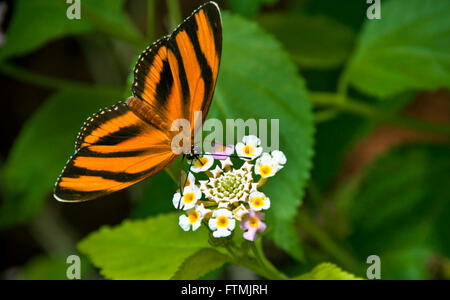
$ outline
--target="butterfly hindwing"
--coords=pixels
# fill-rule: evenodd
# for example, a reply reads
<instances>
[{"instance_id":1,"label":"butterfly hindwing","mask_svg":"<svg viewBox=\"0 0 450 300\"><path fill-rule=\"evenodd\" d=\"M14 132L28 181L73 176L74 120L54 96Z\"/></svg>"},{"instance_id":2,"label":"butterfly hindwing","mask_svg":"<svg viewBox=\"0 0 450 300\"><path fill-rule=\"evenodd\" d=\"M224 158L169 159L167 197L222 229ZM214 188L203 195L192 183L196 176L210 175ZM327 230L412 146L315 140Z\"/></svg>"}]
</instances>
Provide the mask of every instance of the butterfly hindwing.
<instances>
[{"instance_id":1,"label":"butterfly hindwing","mask_svg":"<svg viewBox=\"0 0 450 300\"><path fill-rule=\"evenodd\" d=\"M117 191L140 181L152 175L166 167L175 157L168 143L167 135L141 119L130 110L125 103L121 102L110 108L102 110L87 121L83 127L76 144L76 152L69 160L56 184L54 194L57 199L63 201L82 201L91 199Z\"/></svg>"}]
</instances>

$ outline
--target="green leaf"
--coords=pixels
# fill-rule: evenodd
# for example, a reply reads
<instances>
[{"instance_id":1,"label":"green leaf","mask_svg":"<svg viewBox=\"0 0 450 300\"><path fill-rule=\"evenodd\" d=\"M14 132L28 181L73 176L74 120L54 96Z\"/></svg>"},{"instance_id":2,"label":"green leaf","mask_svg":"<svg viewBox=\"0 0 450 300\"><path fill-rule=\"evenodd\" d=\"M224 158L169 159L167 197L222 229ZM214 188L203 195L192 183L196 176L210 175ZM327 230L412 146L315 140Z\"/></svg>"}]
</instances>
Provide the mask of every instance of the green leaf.
<instances>
[{"instance_id":1,"label":"green leaf","mask_svg":"<svg viewBox=\"0 0 450 300\"><path fill-rule=\"evenodd\" d=\"M382 279L427 279L426 264L433 254L445 256L450 255L448 244L448 238L450 234L450 203L450 189L448 183L448 174L450 174L450 160L448 155L450 148L446 145L417 145L398 148L382 156L367 169L358 192L350 204L349 216L354 229L349 241L362 259L374 254L380 256L382 265Z\"/></svg>"},{"instance_id":2,"label":"green leaf","mask_svg":"<svg viewBox=\"0 0 450 300\"><path fill-rule=\"evenodd\" d=\"M366 1L356 0L347 0L343 1L329 0L316 0L307 2L299 1L294 1L293 6L291 10L307 13L311 15L325 15L341 23L351 27L354 29L359 29L366 18L366 11L368 7Z\"/></svg>"},{"instance_id":3,"label":"green leaf","mask_svg":"<svg viewBox=\"0 0 450 300\"><path fill-rule=\"evenodd\" d=\"M0 50L0 61L11 56L19 56L35 50L44 44L50 41L64 36L70 34L78 34L83 33L91 29L91 25L83 20L69 20L66 16L66 7L63 1L47 0L17 0L14 4L14 11L11 22L5 36L5 43Z\"/></svg>"},{"instance_id":4,"label":"green leaf","mask_svg":"<svg viewBox=\"0 0 450 300\"><path fill-rule=\"evenodd\" d=\"M177 189L177 186L170 177L167 172L161 172L154 175L140 184L133 190L136 194L134 198L139 200L131 213L131 218L136 219L144 218L162 213L172 212L174 209L172 202L173 195Z\"/></svg>"},{"instance_id":5,"label":"green leaf","mask_svg":"<svg viewBox=\"0 0 450 300\"><path fill-rule=\"evenodd\" d=\"M272 206L267 217L269 223L272 227L271 236L275 242L294 257L301 260L303 256L298 237L294 227L294 218L303 196L305 182L308 178L311 165L313 138L313 118L311 106L308 100L303 80L299 76L294 65L277 41L269 35L260 30L256 24L245 20L240 17L223 13L223 50L220 73L209 117L217 117L221 119L267 119L270 125L270 119L279 119L279 140L280 150L287 155L287 164L275 177L270 179L263 189L271 200Z\"/></svg>"},{"instance_id":6,"label":"green leaf","mask_svg":"<svg viewBox=\"0 0 450 300\"><path fill-rule=\"evenodd\" d=\"M54 257L40 256L34 258L27 263L21 270L18 279L23 280L67 280L66 271L69 265L66 262L66 258L62 257Z\"/></svg>"},{"instance_id":7,"label":"green leaf","mask_svg":"<svg viewBox=\"0 0 450 300\"><path fill-rule=\"evenodd\" d=\"M0 50L0 61L10 57L24 55L37 49L50 41L69 35L80 34L84 33L95 28L134 44L141 44L140 34L126 16L123 10L123 0L114 1L106 0L85 0L81 1L81 20L71 20L67 18L67 10L70 5L61 0L19 0L15 2L15 8L11 22L6 33L5 42L4 46Z\"/></svg>"},{"instance_id":8,"label":"green leaf","mask_svg":"<svg viewBox=\"0 0 450 300\"><path fill-rule=\"evenodd\" d=\"M205 275L209 272L218 269L226 263L230 261L229 257L215 250L211 249L202 249L190 257L186 259L175 274L171 279L176 280L184 280L197 279Z\"/></svg>"},{"instance_id":9,"label":"green leaf","mask_svg":"<svg viewBox=\"0 0 450 300\"><path fill-rule=\"evenodd\" d=\"M240 0L227 0L227 4L231 10L235 13L239 14L246 17L253 17L257 15L262 5L272 5L279 1L277 0L248 0L244 1Z\"/></svg>"},{"instance_id":10,"label":"green leaf","mask_svg":"<svg viewBox=\"0 0 450 300\"><path fill-rule=\"evenodd\" d=\"M313 270L305 274L303 274L293 279L300 280L359 280L362 278L358 278L352 274L346 272L341 269L335 265L331 263L322 263L314 268Z\"/></svg>"},{"instance_id":11,"label":"green leaf","mask_svg":"<svg viewBox=\"0 0 450 300\"><path fill-rule=\"evenodd\" d=\"M61 256L36 256L26 263L19 271L18 280L67 280L67 269L72 265L66 263L67 257ZM92 270L91 265L81 258L80 275L81 279L86 279L89 275Z\"/></svg>"},{"instance_id":12,"label":"green leaf","mask_svg":"<svg viewBox=\"0 0 450 300\"><path fill-rule=\"evenodd\" d=\"M346 80L365 93L382 98L405 91L412 90L434 89L450 86L450 17L450 2L446 0L396 0L383 3L381 16L381 20L367 20L359 39L357 48L346 73Z\"/></svg>"},{"instance_id":13,"label":"green leaf","mask_svg":"<svg viewBox=\"0 0 450 300\"><path fill-rule=\"evenodd\" d=\"M88 255L95 266L101 268L101 272L106 278L115 279L170 279L180 270L179 276L184 278L200 274L204 274L211 269L209 265L204 265L205 269L198 269L190 271L184 269L182 265L188 258L187 265L194 264L196 259L191 257L203 248L210 248L208 241L208 231L204 225L194 232L184 232L178 225L178 213L173 213L136 221L126 221L122 224L114 228L104 227L92 234L78 244L80 251Z\"/></svg>"},{"instance_id":14,"label":"green leaf","mask_svg":"<svg viewBox=\"0 0 450 300\"><path fill-rule=\"evenodd\" d=\"M13 146L2 170L2 187L4 195L4 203L0 210L0 228L28 220L41 210L45 200L52 190L56 180L68 158L73 154L75 139L80 128L86 119L101 108L115 103L121 97L121 92L68 90L58 92L49 98L24 125Z\"/></svg>"},{"instance_id":15,"label":"green leaf","mask_svg":"<svg viewBox=\"0 0 450 300\"><path fill-rule=\"evenodd\" d=\"M258 19L260 25L269 32L275 35L276 38L281 41L296 63L305 68L314 68L319 69L334 68L342 64L349 57L354 45L355 35L353 31L348 27L325 16L309 16L299 13L291 12L289 13L273 13L261 15Z\"/></svg>"}]
</instances>

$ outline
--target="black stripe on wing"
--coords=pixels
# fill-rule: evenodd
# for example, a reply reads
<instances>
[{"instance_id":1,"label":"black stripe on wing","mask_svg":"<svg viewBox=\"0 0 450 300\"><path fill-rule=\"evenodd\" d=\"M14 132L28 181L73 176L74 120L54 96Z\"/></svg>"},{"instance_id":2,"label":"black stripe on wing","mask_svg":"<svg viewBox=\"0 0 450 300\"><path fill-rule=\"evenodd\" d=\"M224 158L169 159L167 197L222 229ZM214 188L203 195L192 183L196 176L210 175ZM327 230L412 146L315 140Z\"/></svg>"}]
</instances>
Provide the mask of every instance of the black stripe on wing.
<instances>
[{"instance_id":1,"label":"black stripe on wing","mask_svg":"<svg viewBox=\"0 0 450 300\"><path fill-rule=\"evenodd\" d=\"M90 136L94 131L98 129L104 124L111 120L124 115L129 112L129 110L125 102L120 102L111 107L99 110L98 112L86 120L81 129L77 137L75 145L75 149L76 151L82 147L82 145L85 141L86 137ZM101 141L99 144L109 145L113 145L121 141L117 138L123 137L127 137L132 136L139 134L139 129L134 126L128 126L130 127L121 128L120 132L103 136L101 137Z\"/></svg>"},{"instance_id":2,"label":"black stripe on wing","mask_svg":"<svg viewBox=\"0 0 450 300\"><path fill-rule=\"evenodd\" d=\"M196 60L201 69L201 76L204 82L204 94L201 109L205 115L208 112L210 103L212 99L212 94L215 87L216 78L213 78L213 73L212 68L215 67L210 65L201 48L198 38L198 34L199 26L196 20L195 15L202 11L205 13L208 24L210 27L214 37L215 54L218 56L220 65L220 60L222 48L222 24L220 11L216 3L212 2L209 2L204 4L197 9L176 28L169 38L167 44L170 49L174 54L177 60L183 94L184 98L186 96L190 97L190 102L195 95L189 95L189 88L188 81L193 80L199 80L196 78L187 78L185 73L189 73L184 69L183 62L183 58L180 53L179 46L176 41L176 36L182 31L186 32L194 49Z\"/></svg>"},{"instance_id":3,"label":"black stripe on wing","mask_svg":"<svg viewBox=\"0 0 450 300\"><path fill-rule=\"evenodd\" d=\"M133 95L138 98L142 99L145 92L146 86L145 88L146 77L147 77L151 67L153 64L160 48L165 47L168 37L166 36L159 39L146 48L140 55L133 70L134 78L132 89Z\"/></svg>"}]
</instances>

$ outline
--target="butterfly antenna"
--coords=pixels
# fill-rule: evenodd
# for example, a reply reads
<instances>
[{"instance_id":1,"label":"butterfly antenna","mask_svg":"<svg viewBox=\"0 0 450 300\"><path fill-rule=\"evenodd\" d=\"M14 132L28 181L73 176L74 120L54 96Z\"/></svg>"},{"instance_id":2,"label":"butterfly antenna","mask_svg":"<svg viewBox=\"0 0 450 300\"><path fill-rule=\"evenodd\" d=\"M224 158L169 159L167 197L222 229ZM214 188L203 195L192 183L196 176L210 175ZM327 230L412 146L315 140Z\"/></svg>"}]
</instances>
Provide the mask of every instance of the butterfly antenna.
<instances>
[{"instance_id":1,"label":"butterfly antenna","mask_svg":"<svg viewBox=\"0 0 450 300\"><path fill-rule=\"evenodd\" d=\"M204 163L198 158L194 158L202 165L200 166L204 166Z\"/></svg>"},{"instance_id":2,"label":"butterfly antenna","mask_svg":"<svg viewBox=\"0 0 450 300\"><path fill-rule=\"evenodd\" d=\"M184 163L185 155L183 154L180 165L179 179L179 183L180 191L182 191L182 185L180 184L182 184L181 180L182 181L183 163Z\"/></svg>"},{"instance_id":3,"label":"butterfly antenna","mask_svg":"<svg viewBox=\"0 0 450 300\"><path fill-rule=\"evenodd\" d=\"M236 155L232 154L231 155L223 154L219 154L215 153L214 156L218 156L229 157L238 158L246 160L250 158L249 157ZM202 153L199 155L211 155L211 153Z\"/></svg>"},{"instance_id":4,"label":"butterfly antenna","mask_svg":"<svg viewBox=\"0 0 450 300\"><path fill-rule=\"evenodd\" d=\"M231 155L221 154L215 153L214 156L232 157L247 160L249 159L249 157L236 155L232 154ZM217 141L206 140L202 140L202 141L198 143L204 143L205 141L211 143L219 144L224 146L226 146L220 143L215 142ZM211 153L200 153L197 155L211 155ZM200 160L200 162L202 165L203 167L203 162L202 164ZM199 160L198 158L197 160Z\"/></svg>"}]
</instances>

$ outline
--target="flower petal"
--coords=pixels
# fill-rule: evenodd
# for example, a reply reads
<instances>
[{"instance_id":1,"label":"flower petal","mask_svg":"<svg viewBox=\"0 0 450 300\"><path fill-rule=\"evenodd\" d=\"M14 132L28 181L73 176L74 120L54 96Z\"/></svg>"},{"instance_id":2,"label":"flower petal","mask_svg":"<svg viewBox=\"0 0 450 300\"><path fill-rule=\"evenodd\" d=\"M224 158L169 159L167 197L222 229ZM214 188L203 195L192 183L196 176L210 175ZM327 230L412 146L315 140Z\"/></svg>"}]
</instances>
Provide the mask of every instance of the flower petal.
<instances>
[{"instance_id":1,"label":"flower petal","mask_svg":"<svg viewBox=\"0 0 450 300\"><path fill-rule=\"evenodd\" d=\"M190 221L189 223L189 218L185 215L181 215L179 218L179 224L181 228L185 231L189 231L189 230L191 226Z\"/></svg>"},{"instance_id":2,"label":"flower petal","mask_svg":"<svg viewBox=\"0 0 450 300\"><path fill-rule=\"evenodd\" d=\"M178 192L174 194L173 199L172 201L175 208L178 209L179 207L181 196L182 195ZM181 207L182 209L182 205L181 203Z\"/></svg>"}]
</instances>

